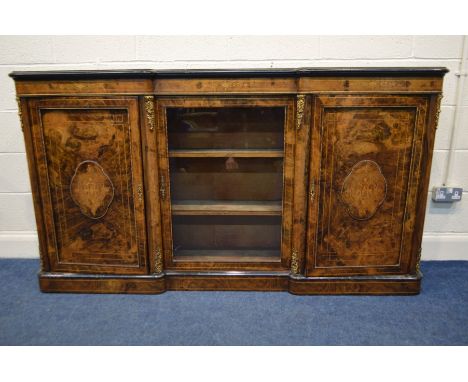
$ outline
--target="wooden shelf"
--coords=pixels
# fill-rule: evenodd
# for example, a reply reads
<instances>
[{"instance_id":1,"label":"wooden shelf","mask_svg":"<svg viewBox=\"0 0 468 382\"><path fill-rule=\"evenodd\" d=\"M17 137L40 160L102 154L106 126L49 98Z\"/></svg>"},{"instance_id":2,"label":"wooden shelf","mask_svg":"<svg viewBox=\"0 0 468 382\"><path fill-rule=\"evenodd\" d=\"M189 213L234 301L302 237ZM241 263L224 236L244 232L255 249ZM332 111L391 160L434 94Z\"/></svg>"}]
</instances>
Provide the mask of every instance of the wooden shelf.
<instances>
[{"instance_id":1,"label":"wooden shelf","mask_svg":"<svg viewBox=\"0 0 468 382\"><path fill-rule=\"evenodd\" d=\"M258 215L268 216L275 215L281 215L282 211L282 205L280 201L264 201L266 202L258 201L253 202L245 201L217 201L195 200L188 200L186 201L178 201L172 202L172 214L175 215Z\"/></svg>"},{"instance_id":2,"label":"wooden shelf","mask_svg":"<svg viewBox=\"0 0 468 382\"><path fill-rule=\"evenodd\" d=\"M179 250L174 252L174 261L207 262L233 262L237 263L242 262L273 262L280 263L281 259L279 250L265 250L261 249L255 250L211 250L202 249L198 250Z\"/></svg>"},{"instance_id":3,"label":"wooden shelf","mask_svg":"<svg viewBox=\"0 0 468 382\"><path fill-rule=\"evenodd\" d=\"M240 149L236 150L220 149L194 149L190 150L169 150L169 157L173 158L182 157L213 157L217 158L240 157L244 157L248 158L255 157L263 158L268 157L277 157L279 158L284 157L284 151L280 149Z\"/></svg>"}]
</instances>

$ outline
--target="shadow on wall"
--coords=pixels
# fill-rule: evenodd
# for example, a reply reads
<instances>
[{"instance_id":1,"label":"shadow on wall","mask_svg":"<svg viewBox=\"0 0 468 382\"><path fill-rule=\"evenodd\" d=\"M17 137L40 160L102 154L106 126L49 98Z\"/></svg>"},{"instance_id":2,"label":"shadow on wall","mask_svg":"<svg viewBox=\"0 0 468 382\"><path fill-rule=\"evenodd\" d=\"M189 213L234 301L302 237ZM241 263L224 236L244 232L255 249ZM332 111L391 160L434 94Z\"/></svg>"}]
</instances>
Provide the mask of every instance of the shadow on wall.
<instances>
[{"instance_id":1,"label":"shadow on wall","mask_svg":"<svg viewBox=\"0 0 468 382\"><path fill-rule=\"evenodd\" d=\"M430 205L429 206L429 213L432 214L449 214L453 212L455 212L456 208L458 202L448 203L436 203L431 200L432 201L429 201Z\"/></svg>"}]
</instances>

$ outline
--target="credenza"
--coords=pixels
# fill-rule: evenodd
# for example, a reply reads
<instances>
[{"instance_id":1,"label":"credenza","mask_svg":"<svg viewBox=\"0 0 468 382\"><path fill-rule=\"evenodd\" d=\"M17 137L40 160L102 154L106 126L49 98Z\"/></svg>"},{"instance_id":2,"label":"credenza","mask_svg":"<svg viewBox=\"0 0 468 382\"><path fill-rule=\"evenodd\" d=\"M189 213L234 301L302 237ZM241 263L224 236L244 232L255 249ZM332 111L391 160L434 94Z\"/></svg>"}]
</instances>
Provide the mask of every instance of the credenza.
<instances>
[{"instance_id":1,"label":"credenza","mask_svg":"<svg viewBox=\"0 0 468 382\"><path fill-rule=\"evenodd\" d=\"M39 241L41 265L38 282L43 292L102 293L157 293L174 290L288 291L294 294L418 294L422 277L419 263L434 139L437 127L445 68L301 68L252 70L154 70L13 72L26 148Z\"/></svg>"}]
</instances>

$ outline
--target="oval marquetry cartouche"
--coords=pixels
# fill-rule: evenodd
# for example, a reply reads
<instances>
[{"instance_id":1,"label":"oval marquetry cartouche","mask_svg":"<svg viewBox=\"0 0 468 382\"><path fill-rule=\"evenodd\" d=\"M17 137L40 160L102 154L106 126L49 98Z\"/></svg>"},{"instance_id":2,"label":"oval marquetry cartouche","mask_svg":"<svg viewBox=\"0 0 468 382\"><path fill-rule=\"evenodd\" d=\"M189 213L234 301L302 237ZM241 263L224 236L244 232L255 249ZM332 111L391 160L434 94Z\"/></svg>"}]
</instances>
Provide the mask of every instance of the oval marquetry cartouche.
<instances>
[{"instance_id":1,"label":"oval marquetry cartouche","mask_svg":"<svg viewBox=\"0 0 468 382\"><path fill-rule=\"evenodd\" d=\"M386 180L382 173L380 166L376 162L369 160L362 160L355 164L343 183L341 194L342 200L346 207L347 212L353 219L362 220L370 219L377 211L384 201L386 196L387 186Z\"/></svg>"},{"instance_id":2,"label":"oval marquetry cartouche","mask_svg":"<svg viewBox=\"0 0 468 382\"><path fill-rule=\"evenodd\" d=\"M71 181L70 188L72 198L83 214L91 218L96 219L102 218L106 213L114 197L114 188L110 179L101 166L95 161L88 160L80 163L77 167L74 175Z\"/></svg>"}]
</instances>

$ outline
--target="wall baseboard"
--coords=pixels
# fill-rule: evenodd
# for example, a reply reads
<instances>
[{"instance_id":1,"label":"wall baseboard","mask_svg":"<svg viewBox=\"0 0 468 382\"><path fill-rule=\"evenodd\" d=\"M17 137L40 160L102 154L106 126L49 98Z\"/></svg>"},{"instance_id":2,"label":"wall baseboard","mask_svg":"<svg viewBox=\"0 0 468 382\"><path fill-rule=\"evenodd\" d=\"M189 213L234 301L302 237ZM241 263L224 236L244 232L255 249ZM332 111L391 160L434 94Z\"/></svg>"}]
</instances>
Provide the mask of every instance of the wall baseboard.
<instances>
[{"instance_id":1,"label":"wall baseboard","mask_svg":"<svg viewBox=\"0 0 468 382\"><path fill-rule=\"evenodd\" d=\"M464 233L425 233L423 237L422 250L422 260L464 260L468 261L468 234Z\"/></svg>"},{"instance_id":2,"label":"wall baseboard","mask_svg":"<svg viewBox=\"0 0 468 382\"><path fill-rule=\"evenodd\" d=\"M458 233L424 233L422 248L422 260L464 260L468 261L468 234ZM36 231L4 231L0 233L0 258L39 258L39 251L37 235Z\"/></svg>"},{"instance_id":3,"label":"wall baseboard","mask_svg":"<svg viewBox=\"0 0 468 382\"><path fill-rule=\"evenodd\" d=\"M39 258L39 248L37 234L35 231L4 231L0 233L0 258Z\"/></svg>"}]
</instances>

